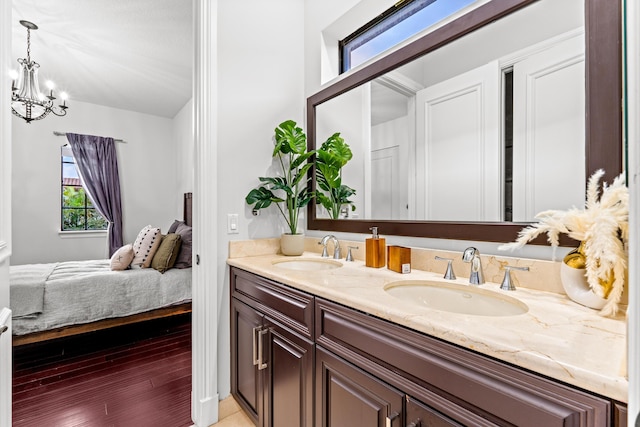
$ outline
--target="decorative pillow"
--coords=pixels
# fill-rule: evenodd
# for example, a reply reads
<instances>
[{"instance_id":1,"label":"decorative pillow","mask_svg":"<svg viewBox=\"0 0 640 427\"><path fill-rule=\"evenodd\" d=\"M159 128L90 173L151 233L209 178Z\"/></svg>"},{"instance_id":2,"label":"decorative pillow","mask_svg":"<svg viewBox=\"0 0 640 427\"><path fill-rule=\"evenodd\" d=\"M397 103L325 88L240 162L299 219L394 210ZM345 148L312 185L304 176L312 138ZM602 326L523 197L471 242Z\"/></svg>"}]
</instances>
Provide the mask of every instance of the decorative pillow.
<instances>
[{"instance_id":1,"label":"decorative pillow","mask_svg":"<svg viewBox=\"0 0 640 427\"><path fill-rule=\"evenodd\" d=\"M161 242L151 262L151 267L157 270L161 273L163 273L174 266L176 260L181 246L181 239L180 235L174 233L170 233L165 236L162 236Z\"/></svg>"},{"instance_id":2,"label":"decorative pillow","mask_svg":"<svg viewBox=\"0 0 640 427\"><path fill-rule=\"evenodd\" d=\"M161 242L161 235L160 228L156 228L149 225L141 230L133 244L133 249L135 254L132 262L132 266L146 268L150 267L151 262L154 255Z\"/></svg>"},{"instance_id":3,"label":"decorative pillow","mask_svg":"<svg viewBox=\"0 0 640 427\"><path fill-rule=\"evenodd\" d=\"M176 224L175 233L180 235L181 239L181 247L176 260L174 267L179 269L188 268L192 267L192 227L187 225L181 221L177 221L173 223Z\"/></svg>"},{"instance_id":4,"label":"decorative pillow","mask_svg":"<svg viewBox=\"0 0 640 427\"><path fill-rule=\"evenodd\" d=\"M110 260L110 264L111 270L115 271L119 271L126 270L130 265L135 255L132 244L127 244L115 251Z\"/></svg>"},{"instance_id":5,"label":"decorative pillow","mask_svg":"<svg viewBox=\"0 0 640 427\"><path fill-rule=\"evenodd\" d=\"M184 221L176 220L174 220L174 221L167 231L167 233L175 233L175 232L177 228L180 224L186 225Z\"/></svg>"}]
</instances>

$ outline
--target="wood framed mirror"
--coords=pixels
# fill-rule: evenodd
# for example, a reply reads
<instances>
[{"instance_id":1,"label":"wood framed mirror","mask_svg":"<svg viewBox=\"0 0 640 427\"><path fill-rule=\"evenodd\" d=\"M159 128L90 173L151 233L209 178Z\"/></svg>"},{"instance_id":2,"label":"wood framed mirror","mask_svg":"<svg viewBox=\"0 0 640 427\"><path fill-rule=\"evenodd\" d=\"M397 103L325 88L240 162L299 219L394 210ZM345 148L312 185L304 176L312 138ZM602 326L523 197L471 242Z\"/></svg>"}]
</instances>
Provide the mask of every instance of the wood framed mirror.
<instances>
[{"instance_id":1,"label":"wood framed mirror","mask_svg":"<svg viewBox=\"0 0 640 427\"><path fill-rule=\"evenodd\" d=\"M620 0L584 0L584 165L585 181L596 169L605 169L604 181L609 182L623 170L622 62L622 6ZM319 91L307 99L307 132L309 149L315 149L319 142L316 134L318 130L317 115L318 107L353 89L366 84L413 61L465 37L471 37L478 30L545 0L492 0L472 10L374 62L356 70ZM341 232L368 233L370 227L377 226L382 234L391 235L496 242L508 242L514 240L521 229L529 223L525 221L445 220L375 219L324 219L317 215L316 205L309 204L307 229ZM567 246L576 244L566 237L560 244ZM539 238L533 244L545 244L545 239ZM315 177L313 173L311 185L315 190Z\"/></svg>"}]
</instances>

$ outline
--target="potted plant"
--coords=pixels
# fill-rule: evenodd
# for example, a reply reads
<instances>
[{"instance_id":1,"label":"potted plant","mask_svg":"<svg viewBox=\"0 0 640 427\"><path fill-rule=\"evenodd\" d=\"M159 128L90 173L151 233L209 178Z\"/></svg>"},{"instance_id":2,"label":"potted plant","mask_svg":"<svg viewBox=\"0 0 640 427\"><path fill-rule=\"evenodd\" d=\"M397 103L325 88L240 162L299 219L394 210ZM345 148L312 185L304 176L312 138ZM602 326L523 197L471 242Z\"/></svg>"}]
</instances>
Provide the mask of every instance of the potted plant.
<instances>
[{"instance_id":1,"label":"potted plant","mask_svg":"<svg viewBox=\"0 0 640 427\"><path fill-rule=\"evenodd\" d=\"M349 199L357 191L342 183L342 169L352 157L352 153L349 146L340 135L340 133L333 133L321 146L316 152L316 156L315 165L317 189L315 195L317 202L323 206L327 211L332 219L338 219L340 215L343 205L350 204L352 211L355 211L355 207Z\"/></svg>"},{"instance_id":2,"label":"potted plant","mask_svg":"<svg viewBox=\"0 0 640 427\"><path fill-rule=\"evenodd\" d=\"M288 226L288 232L283 233L281 241L281 252L286 255L300 255L304 250L304 234L298 232L298 223L300 210L308 205L313 196L312 192L308 191L309 171L313 164L307 161L316 151L307 151L306 133L292 120L288 120L283 122L275 128L275 144L272 155L277 161L280 168L280 175L272 177L258 177L262 185L250 191L244 200L256 211L266 208L273 204L279 209Z\"/></svg>"},{"instance_id":3,"label":"potted plant","mask_svg":"<svg viewBox=\"0 0 640 427\"><path fill-rule=\"evenodd\" d=\"M619 175L609 187L604 183L599 197L599 182L604 174L604 170L598 170L589 178L585 208L581 210L575 208L564 211L551 210L542 212L535 216L540 221L522 230L515 242L500 246L499 249L513 249L521 247L541 234L546 232L550 244L554 247L559 245L558 236L561 232L581 242L580 247L565 256L561 269L561 279L567 295L575 301L592 308L600 309L603 316L612 316L616 314L626 278L628 258L629 218L629 196L624 174Z\"/></svg>"}]
</instances>

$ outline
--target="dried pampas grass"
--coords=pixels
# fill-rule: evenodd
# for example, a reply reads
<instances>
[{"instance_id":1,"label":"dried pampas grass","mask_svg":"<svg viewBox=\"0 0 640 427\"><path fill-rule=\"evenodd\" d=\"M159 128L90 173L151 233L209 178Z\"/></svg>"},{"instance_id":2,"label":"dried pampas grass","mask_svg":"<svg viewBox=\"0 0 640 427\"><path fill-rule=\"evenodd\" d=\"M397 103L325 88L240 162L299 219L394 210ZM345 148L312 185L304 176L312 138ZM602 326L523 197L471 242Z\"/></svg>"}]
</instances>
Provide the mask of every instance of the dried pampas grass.
<instances>
[{"instance_id":1,"label":"dried pampas grass","mask_svg":"<svg viewBox=\"0 0 640 427\"><path fill-rule=\"evenodd\" d=\"M539 222L521 230L516 241L499 247L502 250L512 250L521 247L541 234L546 233L550 244L555 248L559 243L559 234L566 234L573 239L583 242L583 248L586 259L586 275L589 286L596 295L607 299L607 303L600 312L603 316L615 316L623 292L628 260L629 215L628 206L629 195L625 182L624 174L619 175L609 187L605 182L602 186L602 194L598 197L600 180L604 174L604 170L598 170L590 177L587 188L587 196L585 208L581 210L575 208L564 211L550 210L539 213L536 217ZM609 295L605 295L605 291L600 282L606 283L610 281L612 272L614 279Z\"/></svg>"}]
</instances>

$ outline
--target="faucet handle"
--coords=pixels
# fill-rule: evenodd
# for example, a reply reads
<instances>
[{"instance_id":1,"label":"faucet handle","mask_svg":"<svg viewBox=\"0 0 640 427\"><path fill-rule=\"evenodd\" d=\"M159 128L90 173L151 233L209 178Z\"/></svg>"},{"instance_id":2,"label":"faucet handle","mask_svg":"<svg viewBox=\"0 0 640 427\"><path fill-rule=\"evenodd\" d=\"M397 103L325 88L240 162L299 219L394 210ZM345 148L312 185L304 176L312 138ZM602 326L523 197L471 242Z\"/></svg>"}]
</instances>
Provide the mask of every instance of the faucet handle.
<instances>
[{"instance_id":1,"label":"faucet handle","mask_svg":"<svg viewBox=\"0 0 640 427\"><path fill-rule=\"evenodd\" d=\"M529 267L521 267L506 265L503 267L505 270L505 275L502 282L500 289L505 290L510 290L508 291L516 290L516 288L512 281L511 274L511 270L529 271Z\"/></svg>"},{"instance_id":2,"label":"faucet handle","mask_svg":"<svg viewBox=\"0 0 640 427\"><path fill-rule=\"evenodd\" d=\"M444 277L444 279L451 280L455 280L456 278L455 274L453 270L452 263L453 259L451 258L446 258L438 256L434 256L436 260L440 260L447 261L448 263L446 271Z\"/></svg>"},{"instance_id":3,"label":"faucet handle","mask_svg":"<svg viewBox=\"0 0 640 427\"><path fill-rule=\"evenodd\" d=\"M351 262L355 261L354 260L352 253L352 249L359 249L359 247L357 246L348 246L348 252L345 261Z\"/></svg>"}]
</instances>

